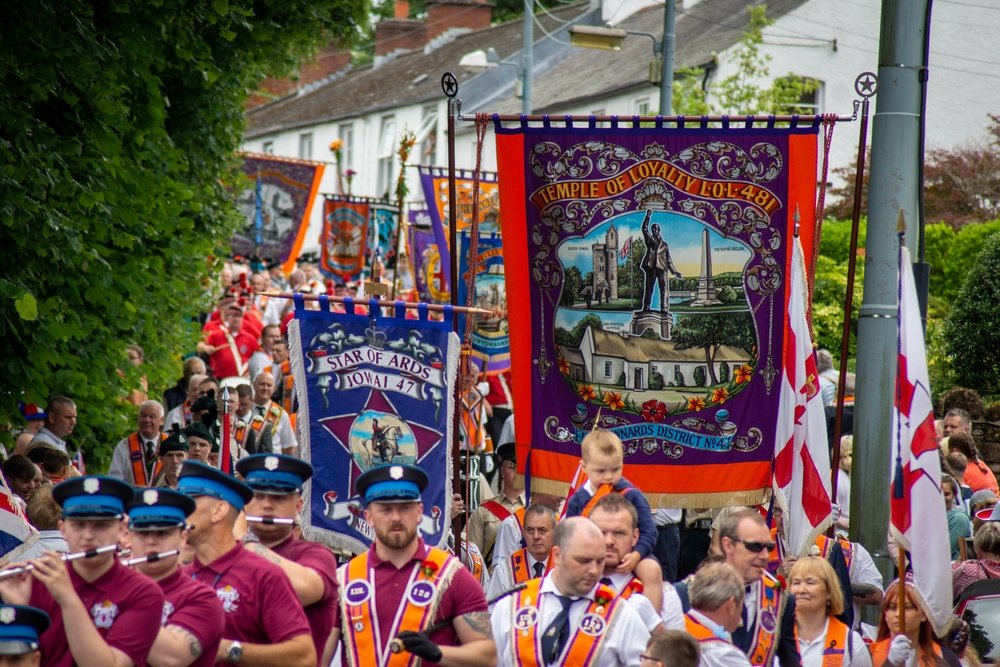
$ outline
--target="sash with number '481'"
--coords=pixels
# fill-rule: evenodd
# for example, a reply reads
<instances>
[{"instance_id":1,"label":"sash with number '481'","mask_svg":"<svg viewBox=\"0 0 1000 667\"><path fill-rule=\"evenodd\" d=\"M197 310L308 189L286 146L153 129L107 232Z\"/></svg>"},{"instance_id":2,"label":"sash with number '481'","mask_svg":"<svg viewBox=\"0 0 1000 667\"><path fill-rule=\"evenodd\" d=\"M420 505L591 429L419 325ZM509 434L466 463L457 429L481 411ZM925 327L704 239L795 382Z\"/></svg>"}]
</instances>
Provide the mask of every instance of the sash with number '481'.
<instances>
[{"instance_id":1,"label":"sash with number '481'","mask_svg":"<svg viewBox=\"0 0 1000 667\"><path fill-rule=\"evenodd\" d=\"M339 573L341 592L340 603L344 642L343 653L350 667L366 667L377 665L384 667L409 667L421 664L420 659L408 652L392 653L388 647L390 641L401 631L422 631L431 624L436 614L443 593L461 564L457 558L440 549L428 548L428 555L422 562L414 565L404 596L389 628L380 628L376 609L375 574L369 563L369 552L364 553L352 559Z\"/></svg>"},{"instance_id":2,"label":"sash with number '481'","mask_svg":"<svg viewBox=\"0 0 1000 667\"><path fill-rule=\"evenodd\" d=\"M623 602L613 589L601 584L595 592L595 598L588 606L579 625L571 635L557 664L584 667L597 664L606 638ZM540 617L540 589L543 579L532 579L518 594L512 608L516 667L544 667L546 663L542 656L541 642L543 631L539 631Z\"/></svg>"}]
</instances>

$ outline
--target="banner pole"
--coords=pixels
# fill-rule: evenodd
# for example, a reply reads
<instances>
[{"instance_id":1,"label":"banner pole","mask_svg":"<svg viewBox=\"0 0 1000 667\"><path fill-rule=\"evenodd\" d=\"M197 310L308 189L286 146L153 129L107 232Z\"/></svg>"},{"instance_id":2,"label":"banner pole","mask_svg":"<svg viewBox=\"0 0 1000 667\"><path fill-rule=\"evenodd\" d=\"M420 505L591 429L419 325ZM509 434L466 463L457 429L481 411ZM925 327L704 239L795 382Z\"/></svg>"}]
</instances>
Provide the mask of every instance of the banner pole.
<instances>
[{"instance_id":1,"label":"banner pole","mask_svg":"<svg viewBox=\"0 0 1000 667\"><path fill-rule=\"evenodd\" d=\"M835 410L834 435L832 461L831 499L836 502L838 486L838 473L841 454L841 441L843 426L844 404L846 393L846 380L850 347L851 321L853 313L853 300L856 272L862 194L866 160L870 99L877 91L877 79L873 74L865 73L858 77L855 83L856 92L861 96L861 101L855 101L855 110L860 106L860 125L852 215L852 222L848 261L847 283L845 296L838 383ZM868 88L862 87L862 78L869 76L875 79L876 85ZM836 526L831 526L827 534L832 537Z\"/></svg>"},{"instance_id":2,"label":"banner pole","mask_svg":"<svg viewBox=\"0 0 1000 667\"><path fill-rule=\"evenodd\" d=\"M730 123L737 126L743 124L748 129L757 124L790 123L794 120L801 126L822 121L826 116L813 114L805 115L764 115L756 116L728 115L710 115L694 117L688 116L644 116L636 115L628 116L606 115L568 115L552 116L536 114L525 115L515 114L491 114L492 118L497 121L519 123L523 120L530 122L546 122L556 125L568 122L603 122L632 123L636 126L646 123L666 123L683 124L689 127L699 125L703 127L711 123ZM837 122L852 122L857 120L857 108L852 115L830 115L829 118ZM459 121L474 121L476 117L465 117L459 113L457 117Z\"/></svg>"},{"instance_id":3,"label":"banner pole","mask_svg":"<svg viewBox=\"0 0 1000 667\"><path fill-rule=\"evenodd\" d=\"M345 303L349 300L360 306L367 306L367 303L346 297L271 291L263 291L260 295L274 298L293 299L300 296L304 301L319 301L326 300L332 303ZM443 312L447 309L445 305L434 303L428 303L408 302L396 302L406 309L416 310L425 305L429 311ZM453 312L464 314L489 315L491 311L475 307L455 306Z\"/></svg>"},{"instance_id":4,"label":"banner pole","mask_svg":"<svg viewBox=\"0 0 1000 667\"><path fill-rule=\"evenodd\" d=\"M450 302L453 308L452 328L457 332L458 322L458 301L457 222L457 201L455 142L456 119L461 112L461 101L457 98L458 90L458 81L452 72L446 72L441 79L442 89L447 98L448 112L447 117L448 153L448 192L449 246L448 251L450 266ZM463 382L461 375L464 361L464 357L459 364L459 376L455 383L453 399L454 405L452 424L452 493L460 493L461 487L460 443L459 439L462 401L461 389ZM452 523L456 555L462 557L461 520L456 516Z\"/></svg>"}]
</instances>

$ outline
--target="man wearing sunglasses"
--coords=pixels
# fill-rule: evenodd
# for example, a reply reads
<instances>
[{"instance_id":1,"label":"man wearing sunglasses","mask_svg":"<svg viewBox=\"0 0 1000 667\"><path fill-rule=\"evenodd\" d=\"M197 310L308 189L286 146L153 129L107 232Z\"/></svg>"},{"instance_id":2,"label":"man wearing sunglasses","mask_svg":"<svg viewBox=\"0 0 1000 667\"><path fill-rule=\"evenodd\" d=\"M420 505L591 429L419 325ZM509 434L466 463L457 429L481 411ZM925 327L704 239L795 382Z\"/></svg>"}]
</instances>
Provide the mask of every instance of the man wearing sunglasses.
<instances>
[{"instance_id":1,"label":"man wearing sunglasses","mask_svg":"<svg viewBox=\"0 0 1000 667\"><path fill-rule=\"evenodd\" d=\"M726 563L735 569L746 585L740 627L732 633L732 643L743 651L753 666L771 666L776 656L782 667L799 667L801 663L794 636L794 598L784 592L779 582L766 571L770 552L774 545L767 523L759 513L750 509L742 509L724 514L719 521L720 547ZM681 582L676 587L686 613L690 608L687 583Z\"/></svg>"}]
</instances>

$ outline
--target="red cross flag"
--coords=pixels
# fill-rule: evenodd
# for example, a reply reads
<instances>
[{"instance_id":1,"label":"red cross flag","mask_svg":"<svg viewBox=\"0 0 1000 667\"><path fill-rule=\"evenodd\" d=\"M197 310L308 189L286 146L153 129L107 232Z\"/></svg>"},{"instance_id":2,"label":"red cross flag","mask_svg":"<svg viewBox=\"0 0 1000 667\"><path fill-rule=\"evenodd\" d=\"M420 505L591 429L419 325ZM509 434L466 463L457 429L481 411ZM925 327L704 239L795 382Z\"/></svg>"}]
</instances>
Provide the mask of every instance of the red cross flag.
<instances>
[{"instance_id":1,"label":"red cross flag","mask_svg":"<svg viewBox=\"0 0 1000 667\"><path fill-rule=\"evenodd\" d=\"M832 522L831 475L825 417L812 343L806 316L806 287L803 251L797 237L793 245L788 315L785 331L785 353L776 436L773 481L776 505L783 510L787 553L798 556L806 555L819 536Z\"/></svg>"},{"instance_id":2,"label":"red cross flag","mask_svg":"<svg viewBox=\"0 0 1000 667\"><path fill-rule=\"evenodd\" d=\"M927 602L933 615L931 621L937 632L947 627L951 613L950 545L941 480L941 472L934 426L923 331L909 252L900 242L900 291L897 331L898 352L895 403L892 422L893 451L890 460L890 476L892 480L890 533L909 552L915 585Z\"/></svg>"}]
</instances>

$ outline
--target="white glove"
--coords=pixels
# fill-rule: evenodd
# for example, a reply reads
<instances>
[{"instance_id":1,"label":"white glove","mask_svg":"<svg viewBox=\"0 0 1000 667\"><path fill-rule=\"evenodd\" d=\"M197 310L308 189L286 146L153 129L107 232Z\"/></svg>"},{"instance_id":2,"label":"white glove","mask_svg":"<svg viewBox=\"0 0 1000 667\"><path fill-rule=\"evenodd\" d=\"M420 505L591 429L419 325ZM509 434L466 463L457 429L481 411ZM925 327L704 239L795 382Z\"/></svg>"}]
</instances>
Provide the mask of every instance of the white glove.
<instances>
[{"instance_id":1,"label":"white glove","mask_svg":"<svg viewBox=\"0 0 1000 667\"><path fill-rule=\"evenodd\" d=\"M831 506L831 512L832 522L835 523L839 520L841 514L841 510L840 505L834 502Z\"/></svg>"},{"instance_id":2,"label":"white glove","mask_svg":"<svg viewBox=\"0 0 1000 667\"><path fill-rule=\"evenodd\" d=\"M909 665L914 655L914 649L912 644L906 635L900 634L892 638L887 659L889 663L894 665L905 666Z\"/></svg>"}]
</instances>

